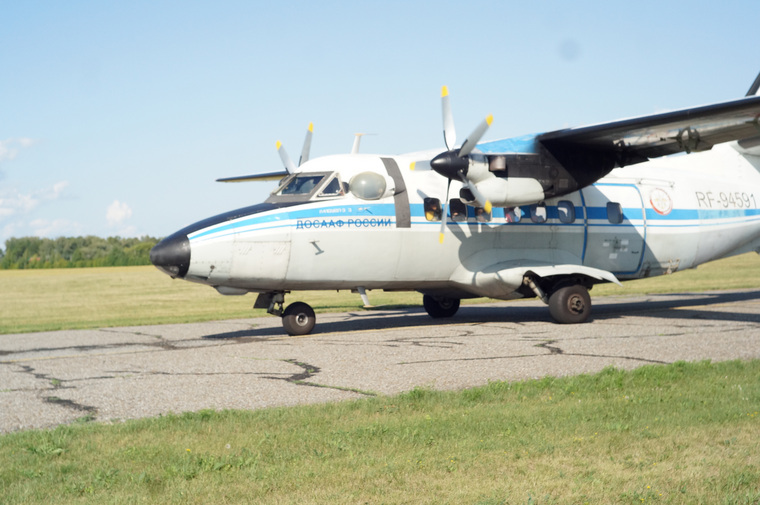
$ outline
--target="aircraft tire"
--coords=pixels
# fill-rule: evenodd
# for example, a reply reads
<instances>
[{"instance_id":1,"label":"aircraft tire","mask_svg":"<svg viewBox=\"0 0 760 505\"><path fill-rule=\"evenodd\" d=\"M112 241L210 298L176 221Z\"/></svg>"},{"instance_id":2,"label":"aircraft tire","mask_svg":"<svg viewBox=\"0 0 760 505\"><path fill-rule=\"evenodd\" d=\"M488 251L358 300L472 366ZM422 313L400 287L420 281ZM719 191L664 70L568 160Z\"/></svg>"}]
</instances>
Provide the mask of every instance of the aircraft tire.
<instances>
[{"instance_id":1,"label":"aircraft tire","mask_svg":"<svg viewBox=\"0 0 760 505\"><path fill-rule=\"evenodd\" d=\"M561 324L576 324L586 322L591 314L591 300L587 288L578 284L561 287L552 293L549 299L549 309L551 317L557 322Z\"/></svg>"},{"instance_id":2,"label":"aircraft tire","mask_svg":"<svg viewBox=\"0 0 760 505\"><path fill-rule=\"evenodd\" d=\"M313 309L308 304L301 302L296 302L289 305L284 311L282 317L283 326L286 332L291 336L296 336L305 335L311 332L315 325L316 321L316 317Z\"/></svg>"},{"instance_id":3,"label":"aircraft tire","mask_svg":"<svg viewBox=\"0 0 760 505\"><path fill-rule=\"evenodd\" d=\"M434 297L429 295L423 295L423 306L431 318L448 318L454 316L458 310L460 305L460 300L453 298Z\"/></svg>"}]
</instances>

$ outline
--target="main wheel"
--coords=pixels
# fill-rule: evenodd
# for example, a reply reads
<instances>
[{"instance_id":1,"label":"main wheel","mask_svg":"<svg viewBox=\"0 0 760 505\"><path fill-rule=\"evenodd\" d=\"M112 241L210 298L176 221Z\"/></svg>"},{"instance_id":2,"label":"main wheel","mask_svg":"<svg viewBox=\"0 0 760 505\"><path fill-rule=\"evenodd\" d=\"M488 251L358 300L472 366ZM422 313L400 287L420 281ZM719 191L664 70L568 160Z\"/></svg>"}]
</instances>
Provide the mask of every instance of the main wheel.
<instances>
[{"instance_id":1,"label":"main wheel","mask_svg":"<svg viewBox=\"0 0 760 505\"><path fill-rule=\"evenodd\" d=\"M452 298L436 297L425 295L423 297L423 305L428 314L433 318L446 318L451 317L458 311L460 304L460 300Z\"/></svg>"},{"instance_id":2,"label":"main wheel","mask_svg":"<svg viewBox=\"0 0 760 505\"><path fill-rule=\"evenodd\" d=\"M562 287L553 292L549 299L549 310L552 317L556 322L563 324L575 324L585 322L589 317L591 313L591 300L588 291L584 286L576 284Z\"/></svg>"},{"instance_id":3,"label":"main wheel","mask_svg":"<svg viewBox=\"0 0 760 505\"><path fill-rule=\"evenodd\" d=\"M301 302L296 302L291 304L283 311L282 320L285 331L292 336L309 334L315 326L316 320L314 310L308 304Z\"/></svg>"}]
</instances>

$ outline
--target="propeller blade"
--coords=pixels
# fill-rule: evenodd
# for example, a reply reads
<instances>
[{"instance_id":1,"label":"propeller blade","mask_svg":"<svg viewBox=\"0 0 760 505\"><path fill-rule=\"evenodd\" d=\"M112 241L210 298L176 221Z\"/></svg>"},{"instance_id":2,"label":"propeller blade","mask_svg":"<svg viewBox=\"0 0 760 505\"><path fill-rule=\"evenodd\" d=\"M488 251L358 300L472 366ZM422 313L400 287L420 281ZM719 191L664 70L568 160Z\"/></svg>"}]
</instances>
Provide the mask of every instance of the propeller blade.
<instances>
[{"instance_id":1,"label":"propeller blade","mask_svg":"<svg viewBox=\"0 0 760 505\"><path fill-rule=\"evenodd\" d=\"M444 140L448 150L453 150L456 144L456 134L448 90L447 86L442 86L442 115L444 132Z\"/></svg>"},{"instance_id":2,"label":"propeller blade","mask_svg":"<svg viewBox=\"0 0 760 505\"><path fill-rule=\"evenodd\" d=\"M439 243L443 244L444 240L445 232L447 221L447 205L449 201L449 192L451 183L451 179L448 180L446 195L444 202L442 206L442 215L441 228L439 236Z\"/></svg>"},{"instance_id":3,"label":"propeller blade","mask_svg":"<svg viewBox=\"0 0 760 505\"><path fill-rule=\"evenodd\" d=\"M310 150L313 133L313 123L310 122L308 128L304 142L298 166L300 166L309 160Z\"/></svg>"},{"instance_id":4,"label":"propeller blade","mask_svg":"<svg viewBox=\"0 0 760 505\"><path fill-rule=\"evenodd\" d=\"M468 137L463 144L458 153L458 157L465 157L471 153L490 126L493 120L493 116L489 115L484 119Z\"/></svg>"},{"instance_id":5,"label":"propeller blade","mask_svg":"<svg viewBox=\"0 0 760 505\"><path fill-rule=\"evenodd\" d=\"M427 171L432 169L430 162L430 160L421 160L419 161L415 161L410 164L410 170L415 171Z\"/></svg>"},{"instance_id":6,"label":"propeller blade","mask_svg":"<svg viewBox=\"0 0 760 505\"><path fill-rule=\"evenodd\" d=\"M459 175L462 182L465 187L470 190L474 197L477 203L483 207L486 213L490 213L492 209L492 205L490 201L486 199L474 183L472 183L466 178L462 172L460 172Z\"/></svg>"},{"instance_id":7,"label":"propeller blade","mask_svg":"<svg viewBox=\"0 0 760 505\"><path fill-rule=\"evenodd\" d=\"M297 167L295 165L292 160L287 153L282 144L283 143L277 140L276 146L281 159L288 173L291 174L295 172Z\"/></svg>"}]
</instances>

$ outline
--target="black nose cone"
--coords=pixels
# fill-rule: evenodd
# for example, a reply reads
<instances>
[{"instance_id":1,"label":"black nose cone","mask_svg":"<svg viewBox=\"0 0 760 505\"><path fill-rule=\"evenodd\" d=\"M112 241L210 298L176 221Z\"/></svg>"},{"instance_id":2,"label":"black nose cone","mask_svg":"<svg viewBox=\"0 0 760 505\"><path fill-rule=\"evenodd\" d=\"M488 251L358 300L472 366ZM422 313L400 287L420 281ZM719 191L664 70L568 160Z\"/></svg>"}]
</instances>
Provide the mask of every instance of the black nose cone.
<instances>
[{"instance_id":1,"label":"black nose cone","mask_svg":"<svg viewBox=\"0 0 760 505\"><path fill-rule=\"evenodd\" d=\"M186 234L178 232L164 239L151 249L150 256L151 262L158 268L174 278L178 277L183 278L187 273L189 268L191 252L188 238Z\"/></svg>"}]
</instances>

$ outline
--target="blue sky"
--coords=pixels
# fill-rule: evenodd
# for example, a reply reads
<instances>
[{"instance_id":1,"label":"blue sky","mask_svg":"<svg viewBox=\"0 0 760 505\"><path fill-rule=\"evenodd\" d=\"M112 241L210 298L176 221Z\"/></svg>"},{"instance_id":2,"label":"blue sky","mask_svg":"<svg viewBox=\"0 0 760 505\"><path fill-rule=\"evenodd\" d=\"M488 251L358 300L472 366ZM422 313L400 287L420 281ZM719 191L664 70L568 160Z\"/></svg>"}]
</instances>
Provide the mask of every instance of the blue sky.
<instances>
[{"instance_id":1,"label":"blue sky","mask_svg":"<svg viewBox=\"0 0 760 505\"><path fill-rule=\"evenodd\" d=\"M308 122L315 122L312 157L350 151L354 132L373 133L362 142L362 152L393 154L443 147L439 87L448 84L458 131L468 132L489 112L496 118L484 141L734 99L744 94L760 70L757 28L760 6L756 1L629 2L553 1L433 1L302 2L34 1L0 1L0 246L11 236L164 236L201 218L264 200L274 183L219 184L215 178L281 170L274 142L281 139L293 157L299 153Z\"/></svg>"}]
</instances>

